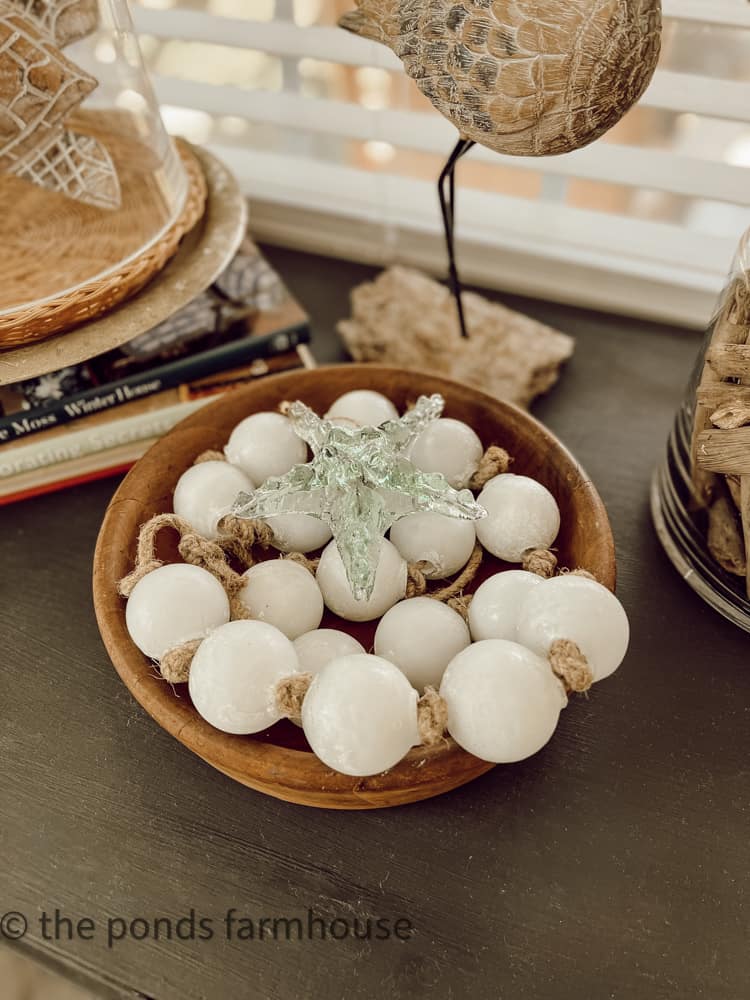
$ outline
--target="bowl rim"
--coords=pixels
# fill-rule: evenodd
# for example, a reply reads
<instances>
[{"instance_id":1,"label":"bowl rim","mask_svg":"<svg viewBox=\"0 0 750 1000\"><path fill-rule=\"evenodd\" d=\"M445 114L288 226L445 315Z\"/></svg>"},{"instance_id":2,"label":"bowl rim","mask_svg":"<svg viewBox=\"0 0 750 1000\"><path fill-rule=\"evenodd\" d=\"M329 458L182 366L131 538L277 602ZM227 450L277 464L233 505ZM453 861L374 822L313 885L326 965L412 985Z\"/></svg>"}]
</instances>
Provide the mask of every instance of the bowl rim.
<instances>
[{"instance_id":1,"label":"bowl rim","mask_svg":"<svg viewBox=\"0 0 750 1000\"><path fill-rule=\"evenodd\" d=\"M380 775L357 779L328 769L313 753L218 731L201 718L186 698L177 698L165 681L155 675L147 658L136 649L125 628L125 601L117 594L118 565L127 557L122 545L112 548L112 540L120 539L124 530L131 550L135 539L132 528L140 525L133 512L144 507L148 497L136 495L146 467L161 460L175 481L184 469L169 466L170 443L176 435L217 423L211 419L242 393L250 402L259 385L279 387L281 400L284 386L307 379L345 378L344 372L361 371L363 388L372 388L373 380L407 376L418 382L429 381L432 391L471 393L477 404L498 413L503 410L530 426L543 448L553 448L576 475L596 518L601 560L597 573L602 583L614 591L616 572L614 541L606 509L593 483L570 451L543 424L520 407L433 372L369 363L329 365L271 375L211 402L185 418L149 448L121 482L109 503L97 538L93 567L93 598L98 627L111 662L133 697L163 729L209 764L247 786L285 800L301 804L344 809L365 809L412 802L448 791L492 769L495 765L472 756L449 738L436 747L414 747L397 766Z\"/></svg>"}]
</instances>

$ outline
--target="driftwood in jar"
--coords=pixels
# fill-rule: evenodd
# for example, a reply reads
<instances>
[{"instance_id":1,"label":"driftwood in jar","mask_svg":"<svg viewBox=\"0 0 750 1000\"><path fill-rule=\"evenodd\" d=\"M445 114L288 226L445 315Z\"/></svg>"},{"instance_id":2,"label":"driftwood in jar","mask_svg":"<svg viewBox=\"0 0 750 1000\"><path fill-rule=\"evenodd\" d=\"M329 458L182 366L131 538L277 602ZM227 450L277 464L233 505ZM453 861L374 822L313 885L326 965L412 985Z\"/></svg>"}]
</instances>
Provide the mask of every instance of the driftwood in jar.
<instances>
[{"instance_id":1,"label":"driftwood in jar","mask_svg":"<svg viewBox=\"0 0 750 1000\"><path fill-rule=\"evenodd\" d=\"M727 430L740 428L750 424L750 405L746 402L733 400L730 402L725 402L718 407L711 415L711 422L714 427Z\"/></svg>"},{"instance_id":2,"label":"driftwood in jar","mask_svg":"<svg viewBox=\"0 0 750 1000\"><path fill-rule=\"evenodd\" d=\"M747 273L743 273L734 282L728 291L707 350L697 394L691 453L692 479L695 498L708 514L708 549L726 571L746 577L747 592L750 597L750 438L750 286Z\"/></svg>"},{"instance_id":3,"label":"driftwood in jar","mask_svg":"<svg viewBox=\"0 0 750 1000\"><path fill-rule=\"evenodd\" d=\"M723 568L734 575L746 576L747 568L745 541L736 509L727 495L722 495L712 504L708 514L708 545L712 555Z\"/></svg>"},{"instance_id":4,"label":"driftwood in jar","mask_svg":"<svg viewBox=\"0 0 750 1000\"><path fill-rule=\"evenodd\" d=\"M750 426L723 430L716 428L701 432L697 439L697 457L701 470L715 473L726 476L730 475L739 476L750 475Z\"/></svg>"},{"instance_id":5,"label":"driftwood in jar","mask_svg":"<svg viewBox=\"0 0 750 1000\"><path fill-rule=\"evenodd\" d=\"M728 387L717 370L715 362L716 352L727 345L746 344L748 330L746 325L733 322L737 312L736 307L737 292L735 286L740 282L736 282L727 292L723 306L715 322L710 346L707 352L696 399L691 456L692 479L694 498L698 507L709 508L717 496L717 477L714 471L706 471L700 463L697 450L701 433L712 428L711 415L717 407L729 401ZM711 389L717 394L708 399L704 400Z\"/></svg>"},{"instance_id":6,"label":"driftwood in jar","mask_svg":"<svg viewBox=\"0 0 750 1000\"><path fill-rule=\"evenodd\" d=\"M701 382L696 394L696 403L705 406L709 414L709 421L707 426L721 426L713 420L714 412L728 405L741 406L750 409L750 386L743 386L724 382L708 383Z\"/></svg>"},{"instance_id":7,"label":"driftwood in jar","mask_svg":"<svg viewBox=\"0 0 750 1000\"><path fill-rule=\"evenodd\" d=\"M731 498L739 514L742 508L742 494L741 485L742 477L733 475L729 475L725 477L726 484Z\"/></svg>"}]
</instances>

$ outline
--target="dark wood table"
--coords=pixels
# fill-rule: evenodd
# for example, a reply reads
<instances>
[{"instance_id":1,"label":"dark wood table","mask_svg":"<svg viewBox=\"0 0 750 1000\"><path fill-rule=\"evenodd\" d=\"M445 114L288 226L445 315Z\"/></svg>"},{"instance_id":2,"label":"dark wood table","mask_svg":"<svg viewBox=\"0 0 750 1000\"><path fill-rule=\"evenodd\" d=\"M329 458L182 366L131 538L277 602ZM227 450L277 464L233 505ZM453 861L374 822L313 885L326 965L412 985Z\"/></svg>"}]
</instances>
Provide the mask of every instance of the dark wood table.
<instances>
[{"instance_id":1,"label":"dark wood table","mask_svg":"<svg viewBox=\"0 0 750 1000\"><path fill-rule=\"evenodd\" d=\"M616 675L563 713L556 736L545 750L524 764L497 768L476 782L442 798L392 810L346 814L291 806L245 789L218 774L161 731L132 699L109 664L97 632L90 597L91 560L99 523L116 483L109 480L2 509L0 728L0 910L24 912L30 928L19 946L90 986L98 997L141 995L178 1000L240 998L491 997L512 1000L693 1000L743 1000L750 995L750 764L750 668L747 637L702 603L679 578L659 548L649 517L648 485L699 345L695 334L545 303L505 299L577 336L577 351L558 387L534 409L580 459L598 485L610 512L618 546L620 595L630 615L633 637L627 661ZM315 352L321 362L343 358L333 324L347 313L347 290L373 273L370 268L274 249L269 252L315 320ZM262 917L405 918L413 928L408 940L226 940L223 919L230 907L257 921ZM179 917L191 912L213 922L211 940L122 940L106 946L107 919ZM64 917L92 919L94 931L68 941L66 923L44 941L38 917L57 908Z\"/></svg>"}]
</instances>

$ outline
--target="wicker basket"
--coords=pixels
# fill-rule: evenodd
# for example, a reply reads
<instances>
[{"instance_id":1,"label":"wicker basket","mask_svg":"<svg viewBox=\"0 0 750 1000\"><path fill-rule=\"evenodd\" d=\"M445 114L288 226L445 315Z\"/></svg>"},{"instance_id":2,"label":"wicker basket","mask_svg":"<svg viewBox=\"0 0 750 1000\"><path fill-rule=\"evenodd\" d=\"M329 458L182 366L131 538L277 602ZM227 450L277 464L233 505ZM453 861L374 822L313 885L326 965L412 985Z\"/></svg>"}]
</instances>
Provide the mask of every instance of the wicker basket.
<instances>
[{"instance_id":1,"label":"wicker basket","mask_svg":"<svg viewBox=\"0 0 750 1000\"><path fill-rule=\"evenodd\" d=\"M11 348L39 341L103 314L141 289L174 255L182 238L203 215L206 197L206 183L201 166L187 144L178 143L179 153L188 178L187 193L179 215L154 238L143 237L153 231L155 212L164 211L158 187L152 176L139 167L139 154L146 155L135 139L127 143L109 136L106 143L118 167L123 187L123 202L119 211L107 212L43 191L13 177L3 177L0 192L0 214L3 219L3 243L10 251L0 265L0 348Z\"/></svg>"}]
</instances>

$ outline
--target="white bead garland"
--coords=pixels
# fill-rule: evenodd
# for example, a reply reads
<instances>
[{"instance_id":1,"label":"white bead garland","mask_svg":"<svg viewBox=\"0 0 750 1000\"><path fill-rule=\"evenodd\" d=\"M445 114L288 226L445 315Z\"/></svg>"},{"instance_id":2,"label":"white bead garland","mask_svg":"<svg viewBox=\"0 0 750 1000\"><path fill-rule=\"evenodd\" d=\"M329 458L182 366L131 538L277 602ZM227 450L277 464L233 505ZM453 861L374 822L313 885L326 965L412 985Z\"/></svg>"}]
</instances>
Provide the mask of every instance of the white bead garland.
<instances>
[{"instance_id":1,"label":"white bead garland","mask_svg":"<svg viewBox=\"0 0 750 1000\"><path fill-rule=\"evenodd\" d=\"M256 486L243 470L228 462L218 461L207 461L191 467L184 472L178 481L174 491L173 506L175 514L184 519L199 534L208 539L215 539L218 535L218 521L229 512L238 495L242 492L251 492Z\"/></svg>"},{"instance_id":2,"label":"white bead garland","mask_svg":"<svg viewBox=\"0 0 750 1000\"><path fill-rule=\"evenodd\" d=\"M447 605L428 597L416 597L398 603L385 613L377 627L374 644L375 653L396 665L419 692L428 685L438 688L446 667L456 654L470 644L469 630L460 615Z\"/></svg>"},{"instance_id":3,"label":"white bead garland","mask_svg":"<svg viewBox=\"0 0 750 1000\"><path fill-rule=\"evenodd\" d=\"M554 733L561 709L568 703L561 683L552 673L548 662L520 644L503 640L484 640L473 644L456 656L447 667L440 688L440 694L446 702L448 711L448 731L462 748L482 759L496 763L509 763L522 760L534 754L546 744Z\"/></svg>"},{"instance_id":4,"label":"white bead garland","mask_svg":"<svg viewBox=\"0 0 750 1000\"><path fill-rule=\"evenodd\" d=\"M317 629L303 634L294 640L294 646L298 656L301 671L316 674L330 662L342 656L365 653L364 647L352 636L345 632L334 629Z\"/></svg>"},{"instance_id":5,"label":"white bead garland","mask_svg":"<svg viewBox=\"0 0 750 1000\"><path fill-rule=\"evenodd\" d=\"M329 542L332 536L331 531L327 524L320 519L310 515L295 513L277 515L264 519L273 532L273 546L283 552L294 552L307 553L317 550Z\"/></svg>"},{"instance_id":6,"label":"white bead garland","mask_svg":"<svg viewBox=\"0 0 750 1000\"><path fill-rule=\"evenodd\" d=\"M290 639L294 639L306 632L316 629L320 623L324 608L322 595L314 577L308 570L294 561L282 559L272 559L253 566L243 574L244 584L239 594L241 601L248 609L253 618L274 626Z\"/></svg>"},{"instance_id":7,"label":"white bead garland","mask_svg":"<svg viewBox=\"0 0 750 1000\"><path fill-rule=\"evenodd\" d=\"M329 768L360 778L393 768L423 736L428 747L442 727L441 710L447 710L447 732L468 752L493 763L511 763L533 755L552 737L569 690L582 690L614 672L626 654L629 638L628 618L615 595L591 579L571 574L547 580L520 569L498 573L481 583L468 606L468 623L449 606L429 597L405 598L409 563L419 563L426 579L443 579L459 572L468 562L477 540L497 558L518 564L528 549L547 549L559 534L560 512L553 495L533 478L505 473L492 478L477 497L488 517L475 523L430 512L410 514L394 524L381 546L373 593L367 601L355 601L331 530L319 519L297 512L266 518L279 551L309 553L324 546L315 577L294 559L271 559L249 567L238 595L254 619L230 622L230 602L222 585L209 571L185 563L152 569L131 588L125 620L133 641L144 654L157 660L191 640L201 640L186 674L194 707L212 726L232 734L261 732L283 717L275 686L302 673L313 675L305 695L306 677L293 679L284 707L295 722L300 698L303 730L313 751ZM227 462L206 461L184 472L174 491L174 512L200 536L216 540L219 522L239 495L307 460L307 447L281 413L262 412L246 418L234 429L225 449ZM409 457L420 470L442 473L455 489L465 488L480 464L484 449L474 430L460 421L444 418L434 422L415 439ZM359 389L339 397L325 416L344 426L374 426L399 417L395 405L380 393ZM372 656L348 632L319 627L325 606L345 620L361 622L379 618ZM428 694L418 706L418 692L437 686L445 705L437 709ZM234 595L238 576L224 564L227 590Z\"/></svg>"},{"instance_id":8,"label":"white bead garland","mask_svg":"<svg viewBox=\"0 0 750 1000\"><path fill-rule=\"evenodd\" d=\"M362 776L377 774L397 764L420 739L417 724L417 694L398 668L380 657L364 654L340 657L329 663L314 678L302 704L302 723L305 735L313 751L327 766L347 775Z\"/></svg>"},{"instance_id":9,"label":"white bead garland","mask_svg":"<svg viewBox=\"0 0 750 1000\"><path fill-rule=\"evenodd\" d=\"M483 455L482 442L474 430L463 422L449 418L442 418L435 421L416 438L410 450L410 459L421 471L441 473L454 489L465 489L476 470Z\"/></svg>"},{"instance_id":10,"label":"white bead garland","mask_svg":"<svg viewBox=\"0 0 750 1000\"><path fill-rule=\"evenodd\" d=\"M422 572L426 579L443 579L456 573L466 565L476 543L476 530L473 522L433 512L419 512L406 516L395 523L390 530L390 539L407 563L421 563Z\"/></svg>"},{"instance_id":11,"label":"white bead garland","mask_svg":"<svg viewBox=\"0 0 750 1000\"><path fill-rule=\"evenodd\" d=\"M378 426L386 421L397 419L399 415L397 409L389 399L380 393L369 390L353 390L342 395L334 402L325 415L326 419L331 419L352 421L356 426Z\"/></svg>"},{"instance_id":12,"label":"white bead garland","mask_svg":"<svg viewBox=\"0 0 750 1000\"><path fill-rule=\"evenodd\" d=\"M528 477L506 473L492 478L482 490L478 497L478 503L487 510L487 517L476 522L477 537L485 549L500 559L515 563L521 562L525 550L536 548L548 548L557 536L560 525L559 508L552 494L538 482Z\"/></svg>"},{"instance_id":13,"label":"white bead garland","mask_svg":"<svg viewBox=\"0 0 750 1000\"><path fill-rule=\"evenodd\" d=\"M221 583L210 573L200 567L179 563L157 568L143 577L132 590L126 606L126 627L134 643L146 656L159 660L168 651L186 642L203 637L211 630L229 621L230 613L229 602Z\"/></svg>"},{"instance_id":14,"label":"white bead garland","mask_svg":"<svg viewBox=\"0 0 750 1000\"><path fill-rule=\"evenodd\" d=\"M469 626L473 641L489 639L502 639L517 641L518 635L518 622L522 605L529 591L543 582L542 577L522 570L510 570L493 575L482 583L474 594L468 612Z\"/></svg>"},{"instance_id":15,"label":"white bead garland","mask_svg":"<svg viewBox=\"0 0 750 1000\"><path fill-rule=\"evenodd\" d=\"M407 581L407 565L392 543L383 538L372 596L366 600L356 600L351 590L335 541L330 542L323 552L317 569L316 578L327 607L336 614L349 621L368 621L380 617L399 600L405 596Z\"/></svg>"},{"instance_id":16,"label":"white bead garland","mask_svg":"<svg viewBox=\"0 0 750 1000\"><path fill-rule=\"evenodd\" d=\"M293 644L280 631L269 624L257 621L233 621L218 628L201 643L192 661L189 677L189 692L195 708L204 719L221 731L236 734L249 734L263 731L283 717L276 703L275 686L279 680L297 672L299 667Z\"/></svg>"},{"instance_id":17,"label":"white bead garland","mask_svg":"<svg viewBox=\"0 0 750 1000\"><path fill-rule=\"evenodd\" d=\"M225 449L225 454L228 461L240 467L256 485L260 485L269 477L283 475L296 465L307 462L307 445L296 434L290 421L281 414L273 412L260 412L247 417L234 428Z\"/></svg>"},{"instance_id":18,"label":"white bead garland","mask_svg":"<svg viewBox=\"0 0 750 1000\"><path fill-rule=\"evenodd\" d=\"M625 656L629 642L629 625L627 616L619 600L606 588L594 580L569 574L544 581L528 593L520 611L518 629L519 641L542 656L546 656L555 640L565 639L573 641L585 656L596 682L606 678L618 668Z\"/></svg>"}]
</instances>

